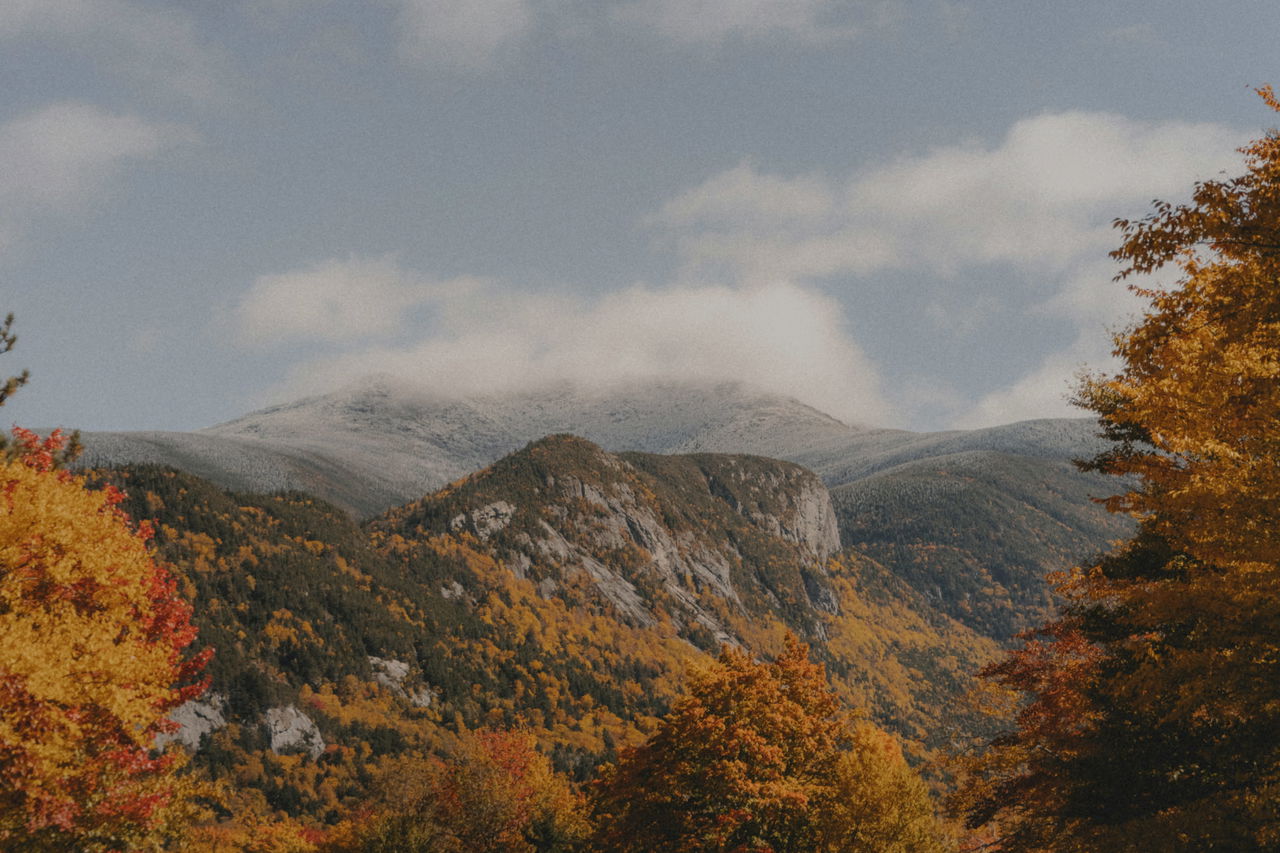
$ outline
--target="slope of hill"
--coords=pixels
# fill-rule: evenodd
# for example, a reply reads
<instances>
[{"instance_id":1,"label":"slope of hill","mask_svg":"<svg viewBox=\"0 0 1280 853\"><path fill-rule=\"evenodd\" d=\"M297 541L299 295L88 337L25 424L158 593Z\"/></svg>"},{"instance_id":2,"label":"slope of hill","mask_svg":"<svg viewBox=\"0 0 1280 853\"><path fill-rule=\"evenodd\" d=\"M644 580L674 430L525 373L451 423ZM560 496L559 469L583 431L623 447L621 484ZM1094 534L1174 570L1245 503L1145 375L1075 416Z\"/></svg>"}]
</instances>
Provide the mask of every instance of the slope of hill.
<instances>
[{"instance_id":1,"label":"slope of hill","mask_svg":"<svg viewBox=\"0 0 1280 853\"><path fill-rule=\"evenodd\" d=\"M789 627L810 638L841 693L922 748L942 741L955 698L995 645L939 613L892 574L857 554L830 558L838 543L827 492L813 475L795 465L752 457L612 455L581 439L555 436L361 528L342 512L309 496L229 494L192 475L149 465L103 474L128 490L127 509L134 517L155 519L160 553L176 566L205 642L217 648L211 695L183 712L184 737L198 748L196 763L235 783L243 796L315 821L336 820L363 797L372 778L397 755L430 752L460 727L525 725L537 734L561 767L581 773L619 744L639 739L678 690L686 671L722 638L771 655Z\"/></svg>"},{"instance_id":2,"label":"slope of hill","mask_svg":"<svg viewBox=\"0 0 1280 853\"><path fill-rule=\"evenodd\" d=\"M193 433L86 433L85 466L157 462L195 472L229 488L307 490L365 517L413 499L488 464L530 442L553 433L572 432L610 449L652 452L736 452L787 458L798 452L836 446L859 431L791 399L753 392L734 384L707 386L647 384L606 394L565 387L520 395L447 400L427 397L384 376L326 395L254 412L233 421Z\"/></svg>"},{"instance_id":3,"label":"slope of hill","mask_svg":"<svg viewBox=\"0 0 1280 853\"><path fill-rule=\"evenodd\" d=\"M263 410L197 433L91 433L85 436L87 466L156 461L196 473L228 488L253 491L295 490L309 492L364 518L419 497L549 433L572 431L612 451L750 453L798 462L819 474L834 493L844 543L879 561L946 612L1000 640L1040 620L1049 601L1043 575L1072 565L1128 532L1127 521L1110 516L1090 500L1116 488L1103 477L1078 473L1069 461L1093 455L1100 446L1088 419L1033 421L980 430L925 433L851 427L792 400L752 392L738 385L699 386L654 384L597 394L565 388L505 397L464 400L434 400L383 377L331 394Z\"/></svg>"},{"instance_id":4,"label":"slope of hill","mask_svg":"<svg viewBox=\"0 0 1280 853\"><path fill-rule=\"evenodd\" d=\"M945 613L987 635L1001 640L1047 620L1054 603L1045 577L1083 561L1132 531L1129 519L1104 512L1092 499L1107 494L1107 480L1077 471L1069 462L994 451L963 451L904 462L831 489L845 545L885 565Z\"/></svg>"}]
</instances>

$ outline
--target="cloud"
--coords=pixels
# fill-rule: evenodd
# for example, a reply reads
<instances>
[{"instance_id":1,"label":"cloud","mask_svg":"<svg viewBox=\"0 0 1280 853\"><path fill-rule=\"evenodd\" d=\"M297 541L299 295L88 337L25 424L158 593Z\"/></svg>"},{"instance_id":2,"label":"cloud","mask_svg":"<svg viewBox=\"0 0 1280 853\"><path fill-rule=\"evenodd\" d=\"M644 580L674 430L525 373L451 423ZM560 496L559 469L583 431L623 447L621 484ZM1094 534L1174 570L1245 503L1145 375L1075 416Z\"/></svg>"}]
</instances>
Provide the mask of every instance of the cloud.
<instances>
[{"instance_id":1,"label":"cloud","mask_svg":"<svg viewBox=\"0 0 1280 853\"><path fill-rule=\"evenodd\" d=\"M870 273L882 269L923 268L942 275L964 266L998 263L1029 269L1064 269L1089 253L1103 253L1113 240L1110 219L1154 197L1180 194L1193 180L1210 176L1232 162L1243 135L1214 124L1141 122L1106 113L1069 112L1042 115L1017 122L997 146L964 145L940 148L832 182L810 175L791 177L766 174L745 162L670 200L649 222L663 240L674 241L689 265L733 272L738 278L809 277Z\"/></svg>"},{"instance_id":2,"label":"cloud","mask_svg":"<svg viewBox=\"0 0 1280 853\"><path fill-rule=\"evenodd\" d=\"M1049 354L1037 368L1008 386L989 393L954 419L952 426L964 429L985 427L1032 419L1062 417L1081 417L1087 414L1069 403L1078 378L1083 371L1109 370L1115 366L1105 346L1101 342L1106 336L1085 332L1068 348Z\"/></svg>"},{"instance_id":3,"label":"cloud","mask_svg":"<svg viewBox=\"0 0 1280 853\"><path fill-rule=\"evenodd\" d=\"M747 159L737 166L711 178L701 185L669 201L649 220L651 224L670 226L745 226L757 230L767 228L792 230L820 226L837 212L837 194L825 178L815 175L787 178L763 174Z\"/></svg>"},{"instance_id":4,"label":"cloud","mask_svg":"<svg viewBox=\"0 0 1280 853\"><path fill-rule=\"evenodd\" d=\"M465 278L441 283L423 279L404 270L389 258L330 260L299 271L261 276L255 281L236 308L237 333L240 341L253 346L270 346L301 341L345 342L393 334L401 330L415 308L439 306L481 285L478 280Z\"/></svg>"},{"instance_id":5,"label":"cloud","mask_svg":"<svg viewBox=\"0 0 1280 853\"><path fill-rule=\"evenodd\" d=\"M240 308L243 332L267 335L274 315L274 331L342 343L341 325L381 339L353 342L341 352L298 365L282 394L322 393L371 373L388 373L410 380L431 394L452 397L508 392L567 382L592 390L630 381L671 380L698 382L734 381L795 398L842 418L878 424L890 418L875 368L847 334L838 304L811 289L784 284L740 289L718 286L652 288L640 285L592 299L562 294L531 294L471 280L424 285L385 261L326 262L298 273L258 279ZM407 326L409 343L385 341L386 336ZM369 313L362 306L376 299L383 301ZM425 310L429 318L411 316L414 308Z\"/></svg>"},{"instance_id":6,"label":"cloud","mask_svg":"<svg viewBox=\"0 0 1280 853\"><path fill-rule=\"evenodd\" d=\"M400 35L400 54L406 61L434 63L465 70L480 69L490 64L505 50L509 49L527 36L534 22L534 11L530 0L393 0L398 9L397 25Z\"/></svg>"},{"instance_id":7,"label":"cloud","mask_svg":"<svg viewBox=\"0 0 1280 853\"><path fill-rule=\"evenodd\" d=\"M179 125L145 120L136 116L112 114L91 105L75 102L53 104L0 124L0 211L0 235L12 239L32 214L42 211L79 209L88 206L129 163L151 159L169 149L194 142L194 133Z\"/></svg>"},{"instance_id":8,"label":"cloud","mask_svg":"<svg viewBox=\"0 0 1280 853\"><path fill-rule=\"evenodd\" d=\"M960 419L964 425L990 424L1006 418L1071 414L1062 398L1072 376L1083 363L1109 363L1109 326L1121 326L1138 304L1125 288L1110 281L1114 271L1105 254L1117 241L1110 222L1116 216L1143 212L1152 198L1181 198L1192 184L1233 166L1246 134L1214 124L1137 121L1113 114L1072 111L1034 116L1015 123L998 143L944 146L836 180L816 175L772 175L745 161L672 198L647 220L660 245L673 246L683 259L685 278L716 276L744 283L871 276L890 271L908 271L941 279L964 274L1014 282L1033 280L1053 294L1026 310L1063 318L1075 328L1077 340L1010 386L988 396ZM983 319L969 316L955 319L977 329Z\"/></svg>"},{"instance_id":9,"label":"cloud","mask_svg":"<svg viewBox=\"0 0 1280 853\"><path fill-rule=\"evenodd\" d=\"M200 39L189 16L178 9L154 7L124 0L7 0L0 4L0 40L36 39L66 47L80 54L95 58L105 69L168 95L197 101L226 100L237 77L223 56Z\"/></svg>"},{"instance_id":10,"label":"cloud","mask_svg":"<svg viewBox=\"0 0 1280 853\"><path fill-rule=\"evenodd\" d=\"M633 0L615 6L614 15L621 21L639 24L676 43L688 45L721 44L732 39L752 41L781 36L807 44L849 40L861 32L851 18L869 4L843 0Z\"/></svg>"}]
</instances>

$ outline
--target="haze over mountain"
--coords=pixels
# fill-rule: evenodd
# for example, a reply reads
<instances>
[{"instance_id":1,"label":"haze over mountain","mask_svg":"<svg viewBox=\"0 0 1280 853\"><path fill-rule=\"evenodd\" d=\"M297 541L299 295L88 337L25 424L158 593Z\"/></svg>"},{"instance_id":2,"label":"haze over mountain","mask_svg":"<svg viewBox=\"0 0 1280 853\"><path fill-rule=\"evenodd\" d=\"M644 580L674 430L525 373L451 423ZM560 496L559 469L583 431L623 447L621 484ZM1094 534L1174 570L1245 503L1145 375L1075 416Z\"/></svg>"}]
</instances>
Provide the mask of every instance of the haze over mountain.
<instances>
[{"instance_id":1,"label":"haze over mountain","mask_svg":"<svg viewBox=\"0 0 1280 853\"><path fill-rule=\"evenodd\" d=\"M418 497L548 434L575 433L608 449L653 452L740 452L779 458L834 451L861 431L796 401L730 384L708 385L650 383L612 392L590 391L566 385L521 394L445 398L424 393L413 386L382 375L326 395L273 406L194 433L91 433L86 436L86 463L162 462L197 473L227 487L260 491L294 487L309 491L365 516Z\"/></svg>"}]
</instances>

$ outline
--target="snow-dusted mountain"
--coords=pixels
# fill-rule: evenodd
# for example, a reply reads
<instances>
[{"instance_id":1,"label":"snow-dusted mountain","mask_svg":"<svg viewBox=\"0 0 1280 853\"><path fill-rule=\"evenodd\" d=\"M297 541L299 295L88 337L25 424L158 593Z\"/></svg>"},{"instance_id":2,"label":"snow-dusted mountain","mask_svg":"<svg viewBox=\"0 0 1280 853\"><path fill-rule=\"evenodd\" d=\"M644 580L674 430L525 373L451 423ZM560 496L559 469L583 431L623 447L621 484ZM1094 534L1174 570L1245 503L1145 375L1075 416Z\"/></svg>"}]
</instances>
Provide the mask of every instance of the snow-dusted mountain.
<instances>
[{"instance_id":1,"label":"snow-dusted mountain","mask_svg":"<svg viewBox=\"0 0 1280 853\"><path fill-rule=\"evenodd\" d=\"M574 433L612 451L683 452L739 452L779 458L831 453L863 432L791 399L753 392L737 385L693 386L660 382L613 392L594 392L566 387L512 396L445 399L430 397L392 379L381 377L333 393L259 410L232 421L192 433L90 433L84 436L87 465L151 462L171 464L231 488L259 490L298 489L311 491L363 515L411 500L551 433Z\"/></svg>"},{"instance_id":2,"label":"snow-dusted mountain","mask_svg":"<svg viewBox=\"0 0 1280 853\"><path fill-rule=\"evenodd\" d=\"M745 453L797 462L818 474L831 491L844 545L873 556L958 620L999 638L1037 621L1050 607L1043 575L1070 565L1127 533L1127 521L1110 516L1090 500L1116 489L1107 479L1077 471L1071 461L1093 455L1101 446L1089 419L1038 420L979 430L925 433L851 426L794 400L733 385L652 384L599 393L566 387L501 397L436 399L388 378L378 378L326 395L260 410L226 423L191 433L88 433L82 464L93 466L140 462L164 463L240 491L300 490L322 497L363 517L412 501L547 435L572 432L610 451L665 453Z\"/></svg>"},{"instance_id":3,"label":"snow-dusted mountain","mask_svg":"<svg viewBox=\"0 0 1280 853\"><path fill-rule=\"evenodd\" d=\"M86 434L85 465L149 462L170 464L238 490L300 489L314 492L364 515L409 500L484 466L531 441L556 433L575 433L611 451L747 453L798 462L820 474L830 487L847 483L917 460L969 452L999 452L1061 461L1094 453L1093 426L1086 420L1035 421L967 432L918 433L851 426L794 400L732 384L702 385L655 383L604 392L562 387L517 395L448 399L426 396L408 385L381 376L333 393L266 408L197 432L110 432Z\"/></svg>"}]
</instances>

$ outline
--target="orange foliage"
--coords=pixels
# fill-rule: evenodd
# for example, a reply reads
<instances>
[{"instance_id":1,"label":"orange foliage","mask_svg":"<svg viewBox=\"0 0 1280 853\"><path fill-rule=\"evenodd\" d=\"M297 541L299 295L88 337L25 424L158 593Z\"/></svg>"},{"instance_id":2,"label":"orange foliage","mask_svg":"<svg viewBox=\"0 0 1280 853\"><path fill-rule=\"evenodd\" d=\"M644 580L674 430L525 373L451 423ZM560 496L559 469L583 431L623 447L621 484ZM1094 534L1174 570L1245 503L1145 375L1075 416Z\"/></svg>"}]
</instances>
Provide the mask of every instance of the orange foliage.
<instances>
[{"instance_id":1,"label":"orange foliage","mask_svg":"<svg viewBox=\"0 0 1280 853\"><path fill-rule=\"evenodd\" d=\"M179 762L174 754L154 755L155 737L170 727L166 713L204 690L205 683L192 683L208 659L208 652L184 661L182 652L195 639L190 607L179 598L167 570L153 561L144 544L151 532L145 524L134 528L117 506L122 496L115 490L87 491L82 480L54 467L63 443L58 432L43 441L30 432L14 429L21 453L0 465L0 844L7 846L21 838L28 849L73 847L86 850L132 848L166 833L183 809L188 790L174 775Z\"/></svg>"},{"instance_id":2,"label":"orange foliage","mask_svg":"<svg viewBox=\"0 0 1280 853\"><path fill-rule=\"evenodd\" d=\"M881 733L869 726L856 727L830 690L821 667L808 661L808 648L788 634L783 652L772 664L756 664L745 653L726 647L715 666L695 677L688 696L678 701L652 738L638 748L624 750L616 767L605 767L596 789L597 846L610 851L680 850L752 853L792 850L932 851L941 848L923 784L911 775L896 748L885 751ZM901 782L890 797L866 780L886 778ZM896 809L908 817L902 823L870 819Z\"/></svg>"},{"instance_id":3,"label":"orange foliage","mask_svg":"<svg viewBox=\"0 0 1280 853\"><path fill-rule=\"evenodd\" d=\"M1132 288L1149 303L1142 319L1115 339L1120 373L1086 379L1079 402L1096 412L1110 446L1090 467L1126 476L1124 491L1107 505L1140 519L1139 535L1093 566L1077 571L1062 585L1070 603L1063 617L987 674L1024 704L1014 729L1001 735L974 761L960 804L973 826L995 817L1000 825L1002 850L1280 850L1280 654L1280 432L1280 134L1273 132L1246 147L1246 174L1196 185L1189 205L1156 202L1153 213L1139 221L1118 220L1125 242L1112 256L1126 264L1120 279L1175 266L1182 278L1172 290ZM1280 113L1280 101L1263 88L1263 101Z\"/></svg>"},{"instance_id":4,"label":"orange foliage","mask_svg":"<svg viewBox=\"0 0 1280 853\"><path fill-rule=\"evenodd\" d=\"M402 761L388 778L384 807L361 822L338 829L327 850L499 853L572 848L586 835L587 827L580 798L572 792L566 779L556 774L547 758L536 750L533 736L522 732L484 730L462 735L450 758Z\"/></svg>"}]
</instances>

